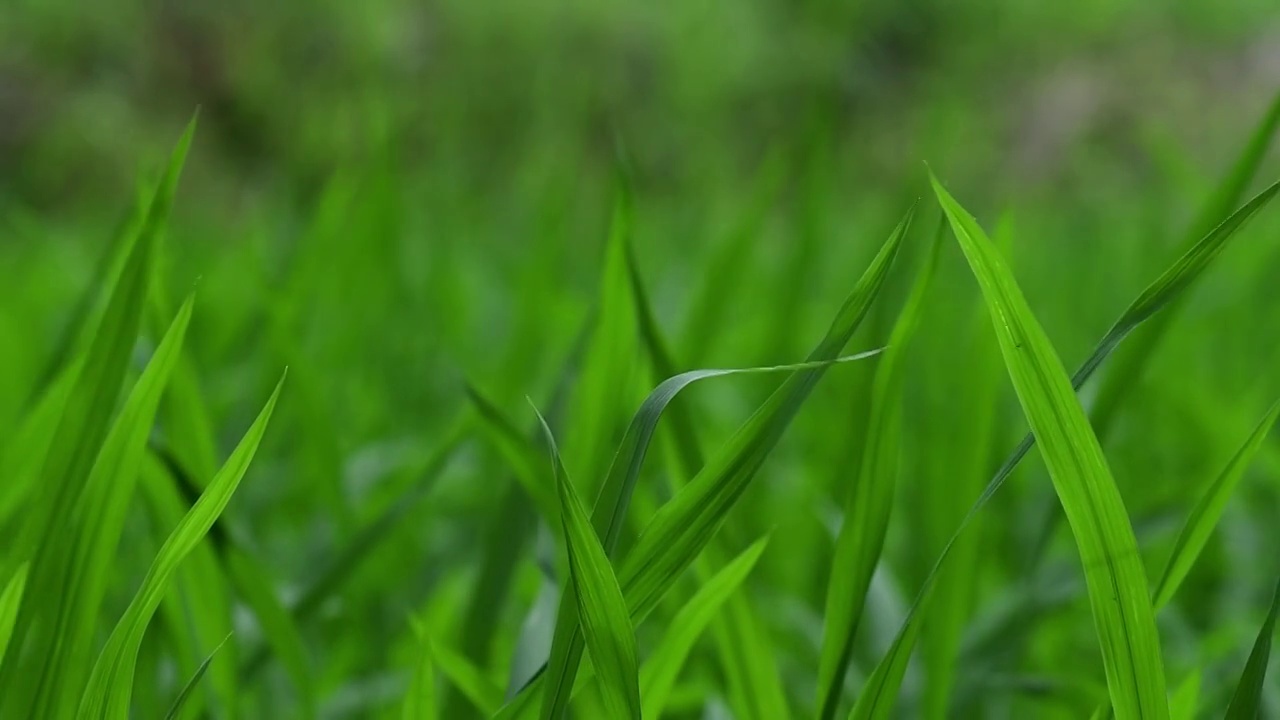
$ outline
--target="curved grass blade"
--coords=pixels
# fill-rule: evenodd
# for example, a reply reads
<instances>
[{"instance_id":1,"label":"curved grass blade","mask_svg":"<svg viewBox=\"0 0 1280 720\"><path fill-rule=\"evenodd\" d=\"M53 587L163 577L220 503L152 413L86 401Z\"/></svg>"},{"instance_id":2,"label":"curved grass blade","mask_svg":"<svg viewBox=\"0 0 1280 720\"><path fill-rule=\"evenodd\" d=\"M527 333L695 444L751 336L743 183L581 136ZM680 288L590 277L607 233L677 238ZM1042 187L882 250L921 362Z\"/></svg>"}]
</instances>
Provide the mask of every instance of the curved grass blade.
<instances>
[{"instance_id":1,"label":"curved grass blade","mask_svg":"<svg viewBox=\"0 0 1280 720\"><path fill-rule=\"evenodd\" d=\"M1091 354L1071 378L1072 387L1078 391L1127 335L1178 297L1202 274L1217 256L1231 237L1280 192L1280 183L1275 183L1257 195L1206 236L1162 274L1135 299L1105 335ZM1034 435L1028 433L995 473L948 540L931 568L886 656L879 663L892 666L904 663L913 650L918 631L931 591L947 561L976 516L999 490L1034 444ZM876 692L897 692L897 683L891 688L883 688ZM873 677L892 678L892 673L877 673Z\"/></svg>"},{"instance_id":2,"label":"curved grass blade","mask_svg":"<svg viewBox=\"0 0 1280 720\"><path fill-rule=\"evenodd\" d=\"M734 594L753 568L769 542L767 536L756 541L700 587L699 591L684 605L667 626L660 642L640 668L640 691L644 717L653 718L661 717L681 669L694 644L727 601Z\"/></svg>"},{"instance_id":3,"label":"curved grass blade","mask_svg":"<svg viewBox=\"0 0 1280 720\"><path fill-rule=\"evenodd\" d=\"M182 688L174 703L166 715L166 720L177 720L184 706L194 690L199 684L214 658L232 635L228 635L223 641L216 646L213 650L200 664L193 675Z\"/></svg>"},{"instance_id":4,"label":"curved grass blade","mask_svg":"<svg viewBox=\"0 0 1280 720\"><path fill-rule=\"evenodd\" d=\"M907 620L895 638L889 650L868 679L849 716L850 720L887 720L891 718L898 691L902 683L912 651L918 639L922 619L933 597L933 585L928 585L926 594L917 600L917 604L908 615Z\"/></svg>"},{"instance_id":5,"label":"curved grass blade","mask_svg":"<svg viewBox=\"0 0 1280 720\"><path fill-rule=\"evenodd\" d=\"M1177 687L1170 696L1171 720L1196 720L1201 687L1202 675L1200 670L1196 669L1191 672Z\"/></svg>"},{"instance_id":6,"label":"curved grass blade","mask_svg":"<svg viewBox=\"0 0 1280 720\"><path fill-rule=\"evenodd\" d=\"M437 702L435 668L432 653L432 648L424 628L415 620L411 618L418 644L418 657L411 674L410 679L401 708L400 720L438 720L439 715Z\"/></svg>"},{"instance_id":7,"label":"curved grass blade","mask_svg":"<svg viewBox=\"0 0 1280 720\"><path fill-rule=\"evenodd\" d=\"M832 359L836 358L857 328L883 284L914 214L914 207L897 226L844 303L823 340L808 358L819 367L793 372L708 463L651 521L622 565L619 578L633 618L645 616L714 535L724 517L749 484ZM653 391L633 420L597 500L592 519L607 554L612 551L659 413L678 389L697 376L686 372L683 385L674 378ZM569 605L562 603L547 674L543 675L543 716L558 720L567 703L582 652L581 639Z\"/></svg>"},{"instance_id":8,"label":"curved grass blade","mask_svg":"<svg viewBox=\"0 0 1280 720\"><path fill-rule=\"evenodd\" d=\"M222 468L214 477L201 497L170 535L158 553L140 588L113 631L94 666L82 698L77 716L83 720L127 717L139 646L148 625L182 561L204 537L231 497L248 468L264 434L284 380L283 376L260 414Z\"/></svg>"},{"instance_id":9,"label":"curved grass blade","mask_svg":"<svg viewBox=\"0 0 1280 720\"><path fill-rule=\"evenodd\" d=\"M1119 719L1139 718L1164 719L1169 713L1159 641L1145 575L1132 527L1098 441L1077 398L1060 360L997 251L975 220L931 176L931 182L986 299L1009 374L1029 422L1041 445L1042 453L1076 540L1085 574L1113 707Z\"/></svg>"},{"instance_id":10,"label":"curved grass blade","mask_svg":"<svg viewBox=\"0 0 1280 720\"><path fill-rule=\"evenodd\" d=\"M59 544L43 549L29 579L29 589L40 602L25 604L18 620L19 637L25 637L44 653L24 674L31 679L22 687L13 689L3 703L9 708L24 707L35 717L63 717L74 711L75 696L89 673L101 605L107 589L115 555L137 481L146 446L162 396L177 361L192 313L193 297L188 297L123 406L101 449L71 515L55 520Z\"/></svg>"},{"instance_id":11,"label":"curved grass blade","mask_svg":"<svg viewBox=\"0 0 1280 720\"><path fill-rule=\"evenodd\" d=\"M601 684L603 700L611 718L639 720L641 715L636 644L634 630L622 592L604 549L585 509L565 471L551 431L542 416L538 414L553 460L553 468L561 505L562 530L568 552L570 573L585 641Z\"/></svg>"},{"instance_id":12,"label":"curved grass blade","mask_svg":"<svg viewBox=\"0 0 1280 720\"><path fill-rule=\"evenodd\" d=\"M1244 669L1225 714L1225 720L1255 720L1264 716L1262 712L1262 692L1278 614L1280 614L1280 581L1276 586L1268 613L1256 639Z\"/></svg>"},{"instance_id":13,"label":"curved grass blade","mask_svg":"<svg viewBox=\"0 0 1280 720\"><path fill-rule=\"evenodd\" d=\"M887 351L876 369L871 398L870 420L860 470L845 499L844 520L836 540L827 591L818 679L818 717L827 720L835 717L871 580L883 548L896 490L901 437L902 407L901 397L904 381L906 352L921 316L925 299L934 277L945 225L941 221L926 258L891 334Z\"/></svg>"},{"instance_id":14,"label":"curved grass blade","mask_svg":"<svg viewBox=\"0 0 1280 720\"><path fill-rule=\"evenodd\" d=\"M1280 400L1277 400L1259 422L1245 442L1209 486L1204 490L1180 531L1171 554L1153 594L1153 603L1157 611L1168 604L1195 563L1221 517L1230 497L1280 415Z\"/></svg>"}]
</instances>

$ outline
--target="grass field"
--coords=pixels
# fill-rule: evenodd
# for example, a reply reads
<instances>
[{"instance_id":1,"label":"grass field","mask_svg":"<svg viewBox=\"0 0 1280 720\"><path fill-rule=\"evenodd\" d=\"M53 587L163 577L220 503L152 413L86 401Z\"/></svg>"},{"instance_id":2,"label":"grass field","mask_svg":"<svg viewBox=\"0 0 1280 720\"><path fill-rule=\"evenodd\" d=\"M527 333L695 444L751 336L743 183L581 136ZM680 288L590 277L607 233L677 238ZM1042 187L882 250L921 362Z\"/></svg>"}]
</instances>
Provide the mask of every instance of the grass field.
<instances>
[{"instance_id":1,"label":"grass field","mask_svg":"<svg viewBox=\"0 0 1280 720\"><path fill-rule=\"evenodd\" d=\"M60 0L0 8L0 160L0 718L688 718L760 720L795 718L1269 718L1280 712L1280 675L1266 672L1280 603L1280 347L1277 27L1268 3L1085 3L1059 10L1020 0L970 7L946 3L694 3L676 8L534 0L493 3L229 4L223 13L118 2L90 8Z\"/></svg>"}]
</instances>

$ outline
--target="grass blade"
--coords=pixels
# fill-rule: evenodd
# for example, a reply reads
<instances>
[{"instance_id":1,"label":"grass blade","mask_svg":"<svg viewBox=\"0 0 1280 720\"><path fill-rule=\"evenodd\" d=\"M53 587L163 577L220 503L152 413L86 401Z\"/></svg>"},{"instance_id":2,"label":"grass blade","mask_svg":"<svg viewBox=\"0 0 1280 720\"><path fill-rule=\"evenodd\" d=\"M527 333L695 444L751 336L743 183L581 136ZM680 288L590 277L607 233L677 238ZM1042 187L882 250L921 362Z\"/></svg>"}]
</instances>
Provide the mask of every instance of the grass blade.
<instances>
[{"instance_id":1,"label":"grass blade","mask_svg":"<svg viewBox=\"0 0 1280 720\"><path fill-rule=\"evenodd\" d=\"M997 251L977 223L932 177L933 186L987 301L1009 374L1028 420L1041 445L1042 453L1076 540L1085 573L1113 707L1119 718L1167 718L1169 713L1158 636L1144 572L1131 525L1100 446L1062 364Z\"/></svg>"},{"instance_id":2,"label":"grass blade","mask_svg":"<svg viewBox=\"0 0 1280 720\"><path fill-rule=\"evenodd\" d=\"M1262 717L1262 692L1278 614L1280 614L1280 581L1276 586L1268 613L1255 641L1247 662L1225 714L1225 720L1253 720Z\"/></svg>"},{"instance_id":3,"label":"grass blade","mask_svg":"<svg viewBox=\"0 0 1280 720\"><path fill-rule=\"evenodd\" d=\"M215 657L231 636L229 634L200 664L193 675L183 687L166 715L166 720L176 720L194 690L198 685Z\"/></svg>"},{"instance_id":4,"label":"grass blade","mask_svg":"<svg viewBox=\"0 0 1280 720\"><path fill-rule=\"evenodd\" d=\"M650 718L661 717L682 666L697 640L754 567L767 545L768 537L756 541L700 587L699 591L684 605L667 626L660 642L643 664L640 671L640 682L643 716Z\"/></svg>"},{"instance_id":5,"label":"grass blade","mask_svg":"<svg viewBox=\"0 0 1280 720\"><path fill-rule=\"evenodd\" d=\"M222 468L211 481L205 492L170 535L158 553L133 600L111 634L94 667L80 704L78 715L83 720L94 718L117 718L127 716L139 647L147 627L181 562L204 537L231 497L245 473L264 434L284 380L283 376L265 406Z\"/></svg>"},{"instance_id":6,"label":"grass blade","mask_svg":"<svg viewBox=\"0 0 1280 720\"><path fill-rule=\"evenodd\" d=\"M12 633L24 592L29 568L29 564L23 563L7 582L4 589L0 594L0 661L4 658L11 639Z\"/></svg>"},{"instance_id":7,"label":"grass blade","mask_svg":"<svg viewBox=\"0 0 1280 720\"><path fill-rule=\"evenodd\" d=\"M1197 669L1192 671L1177 687L1170 696L1171 720L1195 720L1199 702L1202 678L1201 671Z\"/></svg>"},{"instance_id":8,"label":"grass blade","mask_svg":"<svg viewBox=\"0 0 1280 720\"><path fill-rule=\"evenodd\" d=\"M432 638L424 632L423 636L432 659L449 682L455 687L478 709L486 716L495 714L502 705L503 690L488 678L485 674L468 659L448 646Z\"/></svg>"},{"instance_id":9,"label":"grass blade","mask_svg":"<svg viewBox=\"0 0 1280 720\"><path fill-rule=\"evenodd\" d=\"M1171 554L1153 594L1154 607L1158 610L1168 604L1195 563L1221 517L1228 501L1280 415L1280 401L1276 401L1255 427L1251 434L1219 474L1202 493L1180 531Z\"/></svg>"},{"instance_id":10,"label":"grass blade","mask_svg":"<svg viewBox=\"0 0 1280 720\"><path fill-rule=\"evenodd\" d=\"M840 353L878 295L912 219L914 207L894 230L845 302L826 335L808 359L821 366L792 373L689 484L656 514L622 565L619 577L633 618L646 615L715 534L726 514L759 470L822 374L825 365ZM612 551L657 417L675 392L699 376L696 371L661 385L646 399L623 440L595 506L593 521L607 553ZM558 718L567 702L583 649L575 621L566 623L562 605L545 682L549 684L543 696L543 717Z\"/></svg>"},{"instance_id":11,"label":"grass blade","mask_svg":"<svg viewBox=\"0 0 1280 720\"><path fill-rule=\"evenodd\" d=\"M417 660L412 671L401 709L400 720L438 720L439 716L437 702L435 668L431 644L424 629L417 621L413 620L414 630L419 644Z\"/></svg>"},{"instance_id":12,"label":"grass blade","mask_svg":"<svg viewBox=\"0 0 1280 720\"><path fill-rule=\"evenodd\" d=\"M818 681L818 717L829 720L835 717L870 583L882 551L896 490L901 437L902 389L904 381L906 351L920 319L926 297L934 276L945 226L940 223L923 265L892 332L884 359L877 365L871 398L870 420L860 469L845 499L844 520L836 541L827 591Z\"/></svg>"},{"instance_id":13,"label":"grass blade","mask_svg":"<svg viewBox=\"0 0 1280 720\"><path fill-rule=\"evenodd\" d=\"M561 507L562 528L569 558L569 568L584 638L603 690L603 700L612 718L641 718L637 654L634 630L622 592L605 551L587 513L564 469L550 429L539 415L553 459L553 466Z\"/></svg>"}]
</instances>

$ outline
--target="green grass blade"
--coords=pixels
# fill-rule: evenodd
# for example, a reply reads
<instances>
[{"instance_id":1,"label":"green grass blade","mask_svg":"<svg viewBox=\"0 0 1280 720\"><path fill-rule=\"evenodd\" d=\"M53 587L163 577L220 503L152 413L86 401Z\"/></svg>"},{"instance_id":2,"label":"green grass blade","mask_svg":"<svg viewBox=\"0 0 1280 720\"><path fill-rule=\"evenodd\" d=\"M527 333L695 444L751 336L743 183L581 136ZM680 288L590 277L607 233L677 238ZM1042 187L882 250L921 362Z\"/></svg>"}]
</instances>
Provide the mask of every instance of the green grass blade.
<instances>
[{"instance_id":1,"label":"green grass blade","mask_svg":"<svg viewBox=\"0 0 1280 720\"><path fill-rule=\"evenodd\" d=\"M1202 675L1200 670L1196 669L1189 673L1187 677L1176 687L1170 697L1171 720L1195 720L1199 703Z\"/></svg>"},{"instance_id":2,"label":"green grass blade","mask_svg":"<svg viewBox=\"0 0 1280 720\"><path fill-rule=\"evenodd\" d=\"M553 467L561 505L562 530L566 544L571 578L583 635L601 684L604 702L612 718L639 720L641 713L635 633L624 597L606 553L588 514L565 471L551 431L539 414L553 460Z\"/></svg>"},{"instance_id":3,"label":"green grass blade","mask_svg":"<svg viewBox=\"0 0 1280 720\"><path fill-rule=\"evenodd\" d=\"M918 640L923 618L933 596L931 585L928 593L918 600L900 631L895 637L890 648L868 679L849 716L850 720L887 720L892 717L893 707L907 669L911 654Z\"/></svg>"},{"instance_id":4,"label":"green grass blade","mask_svg":"<svg viewBox=\"0 0 1280 720\"><path fill-rule=\"evenodd\" d=\"M835 717L871 580L883 549L896 489L901 440L902 402L906 354L919 321L935 272L945 225L940 224L923 265L891 334L887 350L877 368L872 389L870 419L861 466L845 498L844 521L836 540L827 590L818 681L818 717L829 720Z\"/></svg>"},{"instance_id":5,"label":"green grass blade","mask_svg":"<svg viewBox=\"0 0 1280 720\"><path fill-rule=\"evenodd\" d=\"M1167 718L1169 713L1158 634L1145 576L1132 527L1100 446L1062 364L1000 256L978 224L932 177L933 186L987 301L1009 374L1028 420L1034 432L1077 543L1085 574L1113 706L1119 718Z\"/></svg>"},{"instance_id":6,"label":"green grass blade","mask_svg":"<svg viewBox=\"0 0 1280 720\"><path fill-rule=\"evenodd\" d=\"M696 641L749 574L766 547L768 540L767 536L756 541L700 587L698 591L680 610L667 625L660 642L640 668L640 682L643 716L650 718L661 717L681 669Z\"/></svg>"},{"instance_id":7,"label":"green grass blade","mask_svg":"<svg viewBox=\"0 0 1280 720\"><path fill-rule=\"evenodd\" d=\"M74 366L61 374L45 391L6 443L0 455L0 467L5 468L6 480L0 484L0 527L8 525L36 489L41 470L79 368Z\"/></svg>"},{"instance_id":8,"label":"green grass blade","mask_svg":"<svg viewBox=\"0 0 1280 720\"><path fill-rule=\"evenodd\" d=\"M781 437L829 363L843 349L878 295L912 219L914 207L894 230L845 302L826 335L808 359L819 366L793 372L686 487L656 514L623 563L619 577L633 617L645 616L708 542ZM658 415L678 390L700 376L697 370L666 382L651 393L629 427L596 504L592 518L607 553L613 547ZM568 700L582 650L576 622L566 622L563 602L547 673L542 678L544 716L558 718Z\"/></svg>"},{"instance_id":9,"label":"green grass blade","mask_svg":"<svg viewBox=\"0 0 1280 720\"><path fill-rule=\"evenodd\" d=\"M222 468L215 476L204 493L166 540L152 564L141 586L113 631L94 666L78 712L80 719L127 717L139 647L147 627L182 561L204 537L231 497L248 468L264 434L284 380L283 376L263 409Z\"/></svg>"},{"instance_id":10,"label":"green grass blade","mask_svg":"<svg viewBox=\"0 0 1280 720\"><path fill-rule=\"evenodd\" d=\"M24 563L18 567L17 571L10 577L0 595L0 660L4 659L11 639L14 626L25 589L30 564Z\"/></svg>"},{"instance_id":11,"label":"green grass blade","mask_svg":"<svg viewBox=\"0 0 1280 720\"><path fill-rule=\"evenodd\" d=\"M7 710L25 706L33 716L62 717L74 711L75 696L89 673L101 604L106 593L117 548L135 488L147 442L164 391L178 359L192 312L193 298L189 297L168 329L157 350L125 402L102 447L71 515L55 520L56 536L66 540L41 551L29 580L29 590L44 601L24 605L18 621L22 636L44 651L33 672L24 673L32 680L8 694L3 704Z\"/></svg>"},{"instance_id":12,"label":"green grass blade","mask_svg":"<svg viewBox=\"0 0 1280 720\"><path fill-rule=\"evenodd\" d=\"M1280 614L1280 581L1275 589L1268 613L1259 632L1226 712L1224 720L1254 720L1262 717L1262 693L1278 614Z\"/></svg>"},{"instance_id":13,"label":"green grass blade","mask_svg":"<svg viewBox=\"0 0 1280 720\"><path fill-rule=\"evenodd\" d=\"M552 528L558 524L558 503L552 478L545 470L545 464L533 444L517 427L507 414L475 385L468 383L465 391L480 419L480 429L506 461L538 510L540 517Z\"/></svg>"},{"instance_id":14,"label":"green grass blade","mask_svg":"<svg viewBox=\"0 0 1280 720\"><path fill-rule=\"evenodd\" d=\"M200 664L190 679L186 682L176 698L172 706L166 715L166 720L177 720L181 712L194 690L199 684L215 657L231 636L229 635L222 642L218 644Z\"/></svg>"},{"instance_id":15,"label":"green grass blade","mask_svg":"<svg viewBox=\"0 0 1280 720\"><path fill-rule=\"evenodd\" d=\"M1259 422L1250 435L1220 473L1201 494L1179 533L1172 552L1153 593L1153 603L1157 611L1169 603L1196 561L1217 525L1233 492L1280 416L1280 401L1276 401Z\"/></svg>"},{"instance_id":16,"label":"green grass blade","mask_svg":"<svg viewBox=\"0 0 1280 720\"><path fill-rule=\"evenodd\" d=\"M414 621L414 628L418 643L417 658L411 673L409 683L401 707L400 720L438 720L439 716L436 688L436 674L431 645L424 630L418 622Z\"/></svg>"}]
</instances>

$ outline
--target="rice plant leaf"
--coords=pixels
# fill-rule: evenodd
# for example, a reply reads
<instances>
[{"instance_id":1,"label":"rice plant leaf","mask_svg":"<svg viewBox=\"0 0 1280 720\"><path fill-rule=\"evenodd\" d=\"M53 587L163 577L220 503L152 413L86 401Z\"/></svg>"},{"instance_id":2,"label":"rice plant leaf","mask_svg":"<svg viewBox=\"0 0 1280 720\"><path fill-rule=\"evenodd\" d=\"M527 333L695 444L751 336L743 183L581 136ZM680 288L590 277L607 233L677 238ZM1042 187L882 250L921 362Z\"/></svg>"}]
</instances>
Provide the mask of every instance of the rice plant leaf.
<instances>
[{"instance_id":1,"label":"rice plant leaf","mask_svg":"<svg viewBox=\"0 0 1280 720\"><path fill-rule=\"evenodd\" d=\"M138 652L146 629L182 561L204 537L231 497L245 473L263 437L284 381L282 377L260 414L200 498L169 536L155 558L138 591L108 639L94 666L80 704L78 715L82 720L126 717L128 712Z\"/></svg>"},{"instance_id":2,"label":"rice plant leaf","mask_svg":"<svg viewBox=\"0 0 1280 720\"><path fill-rule=\"evenodd\" d=\"M1233 235L1272 200L1280 189L1280 183L1275 183L1262 191L1215 228L1183 255L1140 294L1123 313L1071 378L1072 387L1078 391L1127 335L1178 297L1207 269ZM896 637L880 665L894 665L905 662L913 650L918 627L935 583L948 560L977 515L995 495L1035 443L1034 434L1027 434L997 470L947 541L920 588Z\"/></svg>"},{"instance_id":3,"label":"rice plant leaf","mask_svg":"<svg viewBox=\"0 0 1280 720\"><path fill-rule=\"evenodd\" d=\"M1170 696L1171 720L1195 720L1199 704L1202 676L1200 669L1196 669L1189 673L1187 677L1180 683Z\"/></svg>"},{"instance_id":4,"label":"rice plant leaf","mask_svg":"<svg viewBox=\"0 0 1280 720\"><path fill-rule=\"evenodd\" d=\"M3 590L0 594L0 661L4 658L10 642L14 625L24 593L29 569L29 563L23 563L8 580Z\"/></svg>"},{"instance_id":5,"label":"rice plant leaf","mask_svg":"<svg viewBox=\"0 0 1280 720\"><path fill-rule=\"evenodd\" d=\"M185 684L175 699L174 703L166 715L166 720L176 720L194 690L198 685L215 657L231 636L229 634L226 639L219 643L201 663L192 676Z\"/></svg>"},{"instance_id":6,"label":"rice plant leaf","mask_svg":"<svg viewBox=\"0 0 1280 720\"><path fill-rule=\"evenodd\" d=\"M752 480L827 367L837 357L877 297L912 219L914 207L894 230L839 311L827 333L808 359L814 366L793 372L683 490L656 514L622 564L619 579L634 620L647 614L711 539L728 512ZM659 414L678 390L699 378L727 374L723 371L693 371L668 380L653 391L637 413L622 442L591 517L607 554L612 551ZM583 649L576 622L566 622L568 605L562 604L547 671L522 691L526 693L543 686L543 717L560 718L568 699Z\"/></svg>"},{"instance_id":7,"label":"rice plant leaf","mask_svg":"<svg viewBox=\"0 0 1280 720\"><path fill-rule=\"evenodd\" d=\"M640 691L644 717L653 718L661 717L681 669L696 641L749 574L764 551L768 541L767 535L756 541L700 587L698 591L679 611L666 626L661 640L640 668Z\"/></svg>"},{"instance_id":8,"label":"rice plant leaf","mask_svg":"<svg viewBox=\"0 0 1280 720\"><path fill-rule=\"evenodd\" d=\"M564 469L550 429L538 414L552 454L554 474L560 498L562 529L568 553L570 573L585 641L601 684L604 703L612 718L639 720L641 713L635 633L624 597L606 553L584 507Z\"/></svg>"},{"instance_id":9,"label":"rice plant leaf","mask_svg":"<svg viewBox=\"0 0 1280 720\"><path fill-rule=\"evenodd\" d=\"M882 551L896 492L901 433L901 415L906 353L921 316L927 294L935 274L944 226L940 223L926 258L891 334L887 351L877 366L871 397L870 419L860 468L845 498L844 521L837 537L828 581L818 679L818 717L829 720L835 717L871 580Z\"/></svg>"},{"instance_id":10,"label":"rice plant leaf","mask_svg":"<svg viewBox=\"0 0 1280 720\"><path fill-rule=\"evenodd\" d=\"M417 659L411 672L410 680L401 707L400 720L438 720L439 716L437 701L435 667L431 645L421 625L414 620L414 628L418 643Z\"/></svg>"},{"instance_id":11,"label":"rice plant leaf","mask_svg":"<svg viewBox=\"0 0 1280 720\"><path fill-rule=\"evenodd\" d=\"M56 534L66 541L42 550L29 580L31 590L42 602L25 604L18 621L20 633L44 653L25 674L35 682L13 689L3 703L9 709L26 706L33 717L63 717L72 712L77 693L89 673L101 605L107 589L117 548L137 481L146 446L162 396L180 353L195 299L188 297L169 327L152 358L126 400L101 449L71 515L55 519Z\"/></svg>"},{"instance_id":12,"label":"rice plant leaf","mask_svg":"<svg viewBox=\"0 0 1280 720\"><path fill-rule=\"evenodd\" d=\"M1268 613L1256 639L1244 669L1225 714L1225 720L1252 720L1263 717L1262 709L1263 689L1278 614L1280 614L1280 581L1276 586Z\"/></svg>"},{"instance_id":13,"label":"rice plant leaf","mask_svg":"<svg viewBox=\"0 0 1280 720\"><path fill-rule=\"evenodd\" d=\"M1258 423L1250 435L1215 479L1203 491L1179 533L1172 552L1153 593L1153 605L1158 610L1168 604L1195 563L1218 523L1233 492L1280 416L1280 400L1277 400Z\"/></svg>"},{"instance_id":14,"label":"rice plant leaf","mask_svg":"<svg viewBox=\"0 0 1280 720\"><path fill-rule=\"evenodd\" d=\"M1010 271L978 223L931 176L931 182L987 302L1009 375L1041 450L1076 541L1084 569L1113 707L1118 718L1168 718L1169 712L1158 635L1144 571L1132 527L1103 453L1060 360L1022 295Z\"/></svg>"}]
</instances>

